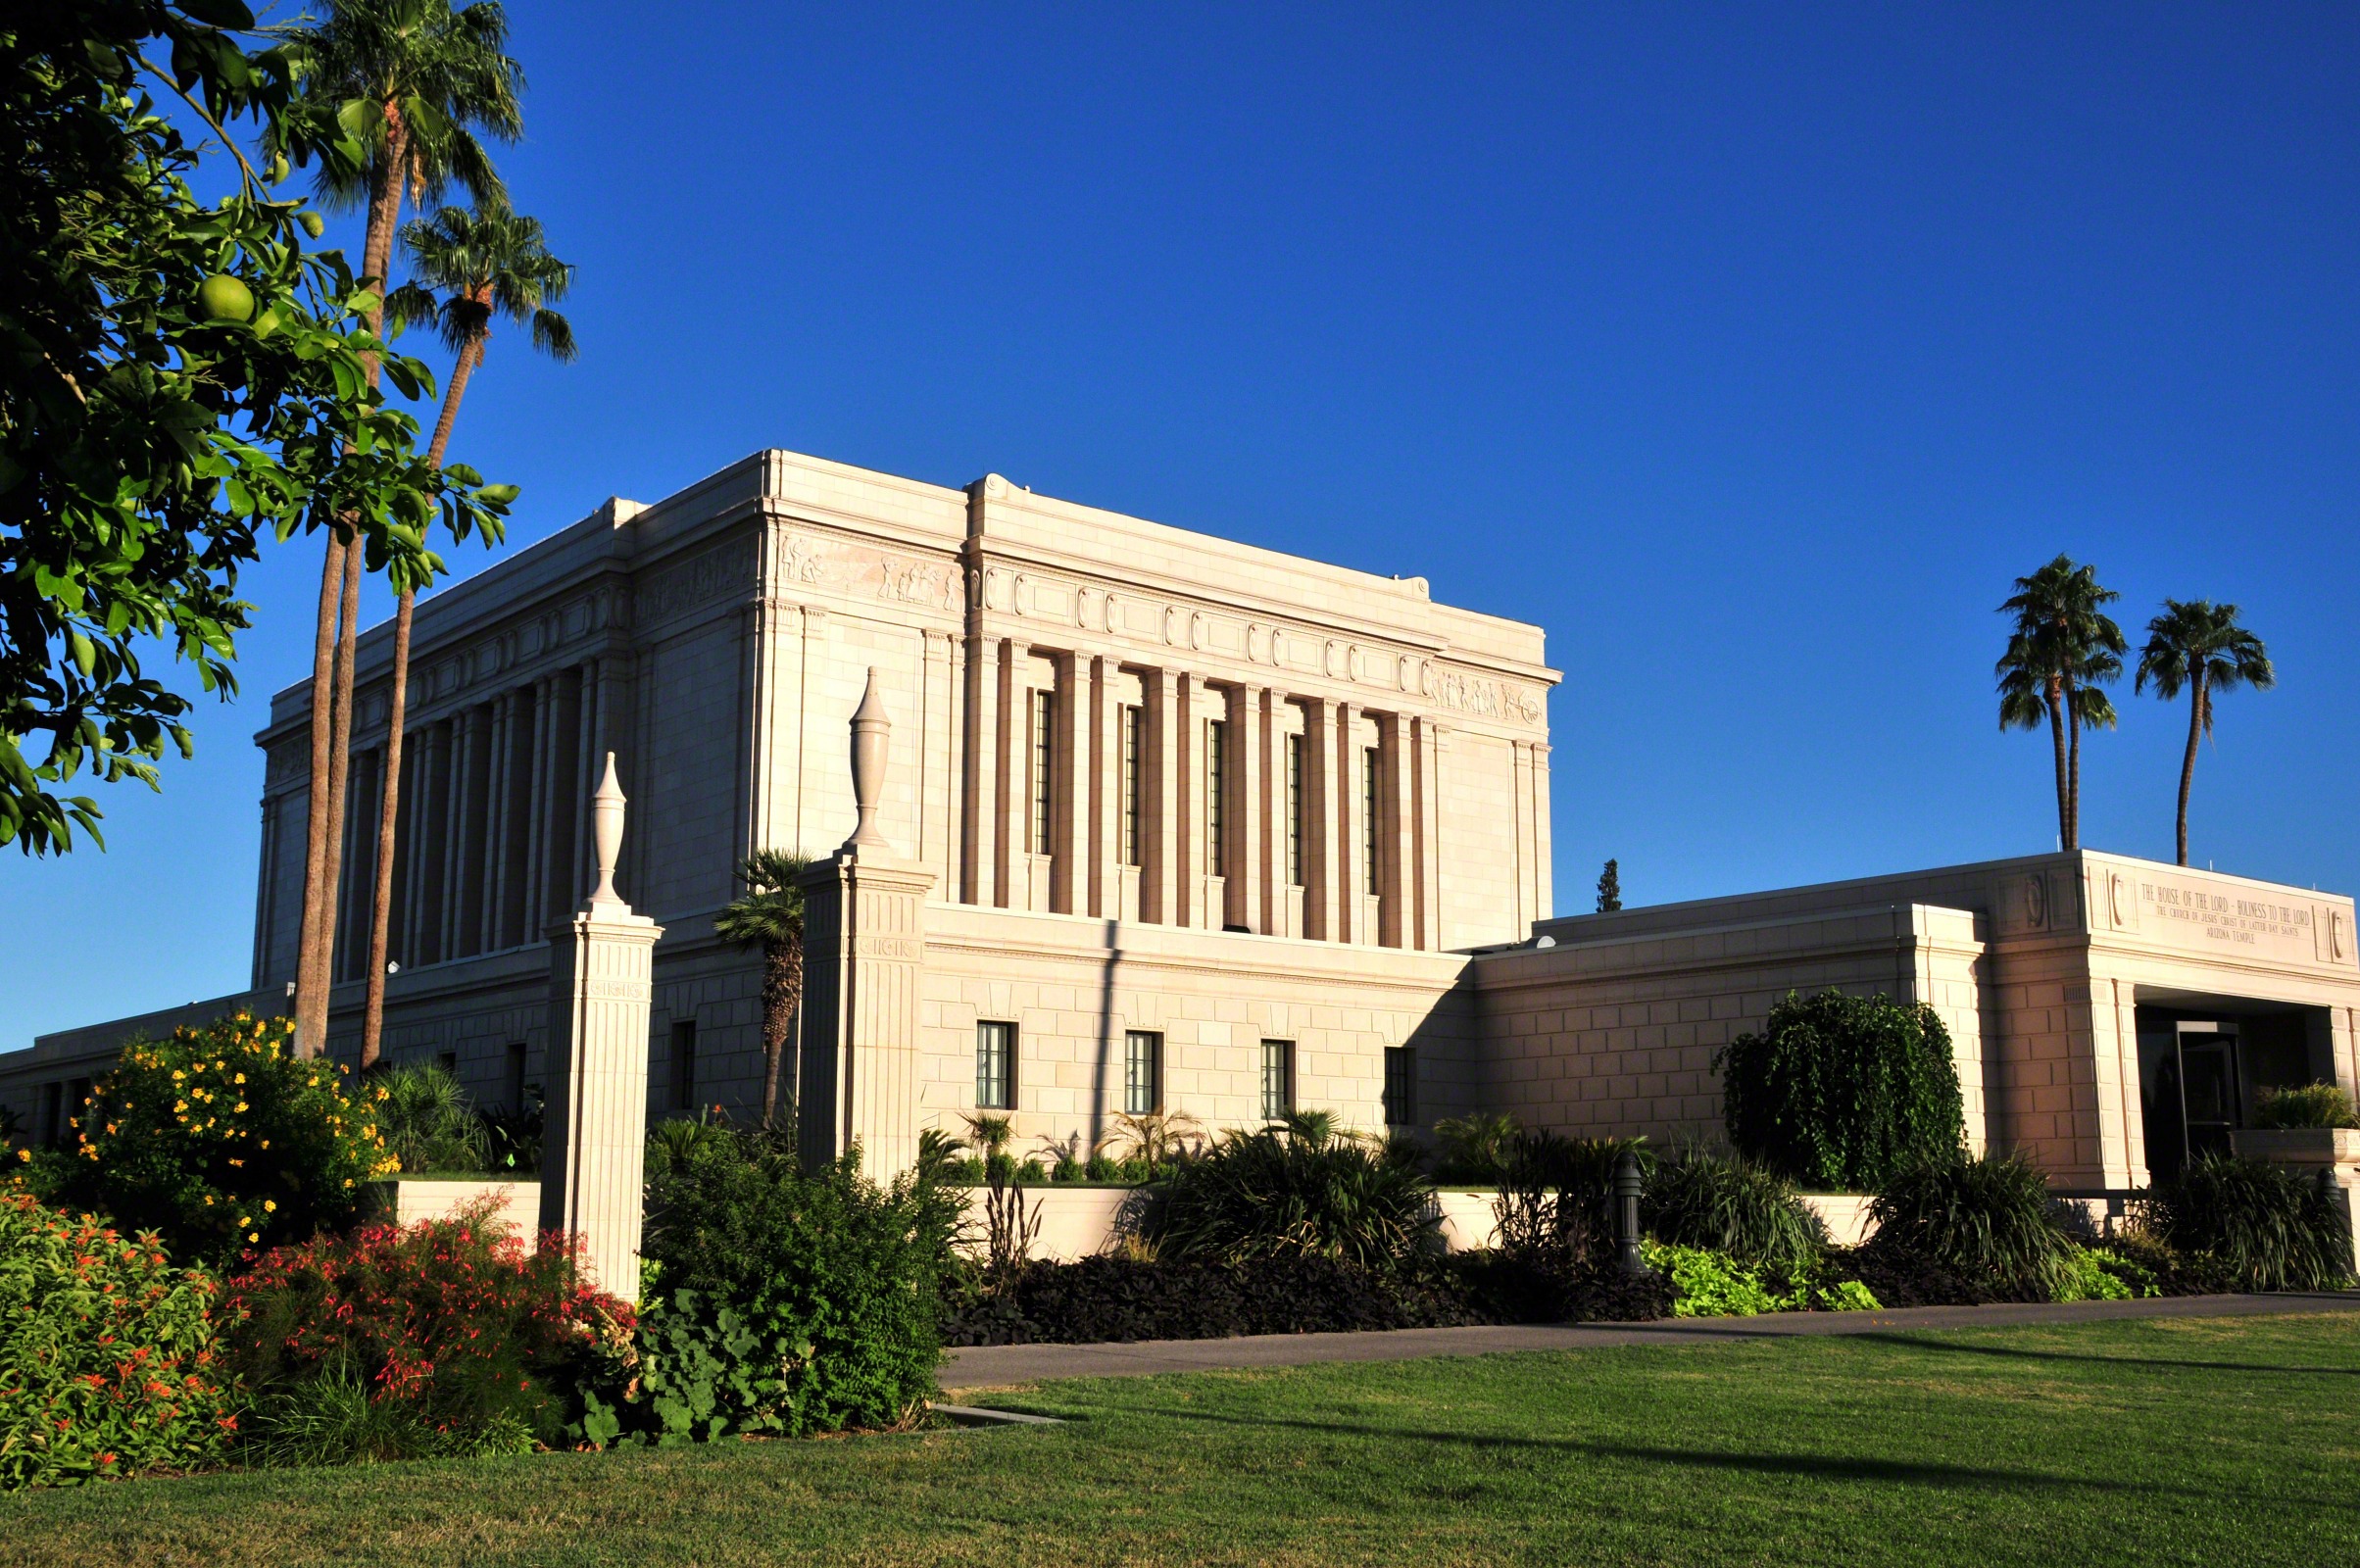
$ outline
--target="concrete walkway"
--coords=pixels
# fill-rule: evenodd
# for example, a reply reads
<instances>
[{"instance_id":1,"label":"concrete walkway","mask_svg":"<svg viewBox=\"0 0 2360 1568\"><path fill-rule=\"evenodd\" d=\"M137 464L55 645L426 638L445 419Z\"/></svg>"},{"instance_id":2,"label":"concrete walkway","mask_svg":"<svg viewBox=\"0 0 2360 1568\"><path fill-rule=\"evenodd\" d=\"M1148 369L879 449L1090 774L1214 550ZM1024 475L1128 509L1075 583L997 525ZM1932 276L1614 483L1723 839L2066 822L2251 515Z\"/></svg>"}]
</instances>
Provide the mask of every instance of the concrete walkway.
<instances>
[{"instance_id":1,"label":"concrete walkway","mask_svg":"<svg viewBox=\"0 0 2360 1568\"><path fill-rule=\"evenodd\" d=\"M1640 1345L1700 1345L1803 1335L1857 1335L1984 1326L2061 1324L2127 1319L2245 1316L2332 1311L2360 1313L2360 1292L2194 1297L2124 1301L1943 1306L1850 1313L1797 1312L1744 1318L1668 1319L1641 1324L1522 1325L1243 1337L1219 1340L962 1348L949 1351L937 1379L946 1392L970 1391L1058 1379L1272 1367Z\"/></svg>"}]
</instances>

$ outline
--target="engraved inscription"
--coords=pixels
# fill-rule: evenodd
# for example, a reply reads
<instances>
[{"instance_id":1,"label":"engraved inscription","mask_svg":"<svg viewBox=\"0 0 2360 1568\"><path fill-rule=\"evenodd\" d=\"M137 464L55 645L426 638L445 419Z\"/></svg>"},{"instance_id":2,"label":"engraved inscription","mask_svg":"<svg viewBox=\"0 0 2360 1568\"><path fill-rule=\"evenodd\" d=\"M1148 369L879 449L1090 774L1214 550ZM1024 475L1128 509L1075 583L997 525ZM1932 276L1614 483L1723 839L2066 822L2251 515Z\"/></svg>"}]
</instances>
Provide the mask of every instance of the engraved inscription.
<instances>
[{"instance_id":1,"label":"engraved inscription","mask_svg":"<svg viewBox=\"0 0 2360 1568\"><path fill-rule=\"evenodd\" d=\"M855 956L889 961L923 962L925 945L922 939L885 935L863 935L854 938L853 949Z\"/></svg>"},{"instance_id":2,"label":"engraved inscription","mask_svg":"<svg viewBox=\"0 0 2360 1568\"><path fill-rule=\"evenodd\" d=\"M2308 944L2312 939L2312 913L2309 908L2253 898L2244 894L2217 892L2198 884L2178 884L2142 881L2140 885L2141 906L2147 913L2166 923L2163 929L2198 933L2208 940L2234 946L2251 947L2296 939Z\"/></svg>"}]
</instances>

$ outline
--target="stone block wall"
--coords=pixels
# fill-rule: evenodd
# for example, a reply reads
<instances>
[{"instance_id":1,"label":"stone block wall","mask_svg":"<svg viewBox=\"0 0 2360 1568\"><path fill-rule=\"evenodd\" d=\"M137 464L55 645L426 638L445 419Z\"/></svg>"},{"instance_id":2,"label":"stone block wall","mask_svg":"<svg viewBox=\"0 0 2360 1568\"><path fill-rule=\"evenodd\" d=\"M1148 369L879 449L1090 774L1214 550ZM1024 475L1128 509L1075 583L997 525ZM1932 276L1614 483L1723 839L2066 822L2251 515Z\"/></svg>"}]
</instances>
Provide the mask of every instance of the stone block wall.
<instances>
[{"instance_id":1,"label":"stone block wall","mask_svg":"<svg viewBox=\"0 0 2360 1568\"><path fill-rule=\"evenodd\" d=\"M1907 906L1865 909L1493 954L1474 960L1475 1022L1483 1043L1482 1100L1524 1123L1578 1136L1644 1134L1661 1144L1724 1139L1722 1092L1710 1058L1737 1035L1762 1027L1772 1006L1790 991L1839 990L1929 1003L1943 1015L1959 1067L1970 1143L1980 1148L1987 1136L1987 1042L1979 1014L1984 952L1971 914Z\"/></svg>"}]
</instances>

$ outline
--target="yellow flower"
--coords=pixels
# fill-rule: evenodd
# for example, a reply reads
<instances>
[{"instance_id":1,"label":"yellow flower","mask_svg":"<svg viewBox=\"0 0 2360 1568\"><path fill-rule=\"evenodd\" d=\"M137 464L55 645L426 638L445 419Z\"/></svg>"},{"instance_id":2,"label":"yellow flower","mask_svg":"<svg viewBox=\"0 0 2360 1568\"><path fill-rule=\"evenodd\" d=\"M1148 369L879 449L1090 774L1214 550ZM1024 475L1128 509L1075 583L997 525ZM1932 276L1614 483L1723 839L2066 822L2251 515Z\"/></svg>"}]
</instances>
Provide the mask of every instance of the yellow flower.
<instances>
[{"instance_id":1,"label":"yellow flower","mask_svg":"<svg viewBox=\"0 0 2360 1568\"><path fill-rule=\"evenodd\" d=\"M353 1179L347 1178L342 1181L342 1186L349 1189L354 1186Z\"/></svg>"},{"instance_id":2,"label":"yellow flower","mask_svg":"<svg viewBox=\"0 0 2360 1568\"><path fill-rule=\"evenodd\" d=\"M259 1233L249 1233L248 1239L250 1243L259 1243Z\"/></svg>"},{"instance_id":3,"label":"yellow flower","mask_svg":"<svg viewBox=\"0 0 2360 1568\"><path fill-rule=\"evenodd\" d=\"M276 1206L274 1200L266 1199L264 1205L267 1212L274 1212Z\"/></svg>"},{"instance_id":4,"label":"yellow flower","mask_svg":"<svg viewBox=\"0 0 2360 1568\"><path fill-rule=\"evenodd\" d=\"M233 1082L239 1085L244 1084L246 1080L244 1073L239 1073L235 1075Z\"/></svg>"},{"instance_id":5,"label":"yellow flower","mask_svg":"<svg viewBox=\"0 0 2360 1568\"><path fill-rule=\"evenodd\" d=\"M204 1205L210 1206L214 1204L215 1199L210 1195L206 1195L203 1200Z\"/></svg>"},{"instance_id":6,"label":"yellow flower","mask_svg":"<svg viewBox=\"0 0 2360 1568\"><path fill-rule=\"evenodd\" d=\"M267 1151L270 1146L270 1142L267 1138L260 1141L260 1148Z\"/></svg>"},{"instance_id":7,"label":"yellow flower","mask_svg":"<svg viewBox=\"0 0 2360 1568\"><path fill-rule=\"evenodd\" d=\"M23 1148L18 1151L18 1156L21 1161L28 1161L33 1157L31 1148Z\"/></svg>"},{"instance_id":8,"label":"yellow flower","mask_svg":"<svg viewBox=\"0 0 2360 1568\"><path fill-rule=\"evenodd\" d=\"M235 1112L243 1113L249 1109L247 1102L243 1101L239 1101L233 1107Z\"/></svg>"}]
</instances>

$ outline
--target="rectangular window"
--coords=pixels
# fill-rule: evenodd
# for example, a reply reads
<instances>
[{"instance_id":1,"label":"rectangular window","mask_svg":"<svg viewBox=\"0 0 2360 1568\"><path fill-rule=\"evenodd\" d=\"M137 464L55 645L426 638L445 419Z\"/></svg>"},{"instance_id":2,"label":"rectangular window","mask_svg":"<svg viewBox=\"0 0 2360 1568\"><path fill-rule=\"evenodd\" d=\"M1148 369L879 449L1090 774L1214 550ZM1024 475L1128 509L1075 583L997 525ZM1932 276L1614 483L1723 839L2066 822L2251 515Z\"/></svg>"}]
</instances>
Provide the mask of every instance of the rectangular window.
<instances>
[{"instance_id":1,"label":"rectangular window","mask_svg":"<svg viewBox=\"0 0 2360 1568\"><path fill-rule=\"evenodd\" d=\"M438 1055L438 1063L443 1073L456 1077L459 1059L456 1052L445 1051Z\"/></svg>"},{"instance_id":2,"label":"rectangular window","mask_svg":"<svg viewBox=\"0 0 2360 1568\"><path fill-rule=\"evenodd\" d=\"M975 1103L979 1108L1008 1110L1014 1109L1014 1070L1015 1025L1008 1022L978 1021L976 1028L976 1083Z\"/></svg>"},{"instance_id":3,"label":"rectangular window","mask_svg":"<svg viewBox=\"0 0 2360 1568\"><path fill-rule=\"evenodd\" d=\"M1383 1101L1387 1126L1406 1126L1416 1124L1416 1059L1414 1047L1390 1047L1385 1049Z\"/></svg>"},{"instance_id":4,"label":"rectangular window","mask_svg":"<svg viewBox=\"0 0 2360 1568\"><path fill-rule=\"evenodd\" d=\"M1121 710L1121 769L1122 812L1120 853L1123 865L1142 866L1140 825L1142 803L1142 746L1143 716L1141 707L1125 705Z\"/></svg>"},{"instance_id":5,"label":"rectangular window","mask_svg":"<svg viewBox=\"0 0 2360 1568\"><path fill-rule=\"evenodd\" d=\"M1287 877L1290 886L1303 886L1304 802L1303 798L1304 737L1300 734L1290 734L1286 741Z\"/></svg>"},{"instance_id":6,"label":"rectangular window","mask_svg":"<svg viewBox=\"0 0 2360 1568\"><path fill-rule=\"evenodd\" d=\"M526 1102L526 1075L527 1044L521 1040L508 1043L506 1061L506 1083L509 1106L516 1110L523 1110Z\"/></svg>"},{"instance_id":7,"label":"rectangular window","mask_svg":"<svg viewBox=\"0 0 2360 1568\"><path fill-rule=\"evenodd\" d=\"M696 1066L697 1023L692 1019L681 1019L671 1023L669 1068L670 1105L673 1110L687 1112L696 1109L698 1088Z\"/></svg>"},{"instance_id":8,"label":"rectangular window","mask_svg":"<svg viewBox=\"0 0 2360 1568\"><path fill-rule=\"evenodd\" d=\"M1055 717L1054 692L1037 691L1033 694L1032 852L1039 855L1052 854L1053 777L1053 744Z\"/></svg>"},{"instance_id":9,"label":"rectangular window","mask_svg":"<svg viewBox=\"0 0 2360 1568\"><path fill-rule=\"evenodd\" d=\"M1380 750L1372 747L1363 749L1363 817L1362 828L1365 894L1374 895L1382 893L1379 817L1380 782Z\"/></svg>"},{"instance_id":10,"label":"rectangular window","mask_svg":"<svg viewBox=\"0 0 2360 1568\"><path fill-rule=\"evenodd\" d=\"M1156 1032L1126 1031L1125 1045L1124 1111L1134 1115L1148 1115L1162 1109L1161 1065L1162 1035Z\"/></svg>"},{"instance_id":11,"label":"rectangular window","mask_svg":"<svg viewBox=\"0 0 2360 1568\"><path fill-rule=\"evenodd\" d=\"M1260 1093L1262 1118L1266 1121L1279 1120L1295 1109L1295 1080L1294 1042L1264 1039L1261 1043Z\"/></svg>"},{"instance_id":12,"label":"rectangular window","mask_svg":"<svg viewBox=\"0 0 2360 1568\"><path fill-rule=\"evenodd\" d=\"M1208 873L1226 875L1229 866L1225 829L1225 811L1228 724L1222 720L1210 720L1206 727L1205 763L1205 818Z\"/></svg>"}]
</instances>

